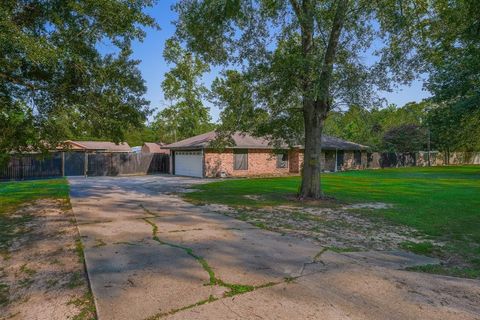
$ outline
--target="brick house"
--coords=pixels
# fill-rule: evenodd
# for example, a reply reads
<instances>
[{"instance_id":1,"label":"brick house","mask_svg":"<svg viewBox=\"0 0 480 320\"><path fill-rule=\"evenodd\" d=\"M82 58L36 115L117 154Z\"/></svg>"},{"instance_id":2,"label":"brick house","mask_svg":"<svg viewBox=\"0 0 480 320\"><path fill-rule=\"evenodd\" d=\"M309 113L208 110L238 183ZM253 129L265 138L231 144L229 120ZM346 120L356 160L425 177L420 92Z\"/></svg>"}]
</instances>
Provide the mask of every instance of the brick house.
<instances>
[{"instance_id":1,"label":"brick house","mask_svg":"<svg viewBox=\"0 0 480 320\"><path fill-rule=\"evenodd\" d=\"M166 146L170 151L171 173L176 175L200 177L237 177L271 175L299 174L303 163L303 146L279 149L272 146L267 139L254 137L248 134L236 133L231 136L233 145L220 149L212 147L212 143L216 138L216 133L213 131L196 136ZM332 171L367 168L367 147L362 145L329 136L324 135L322 139L322 152L321 157L323 170Z\"/></svg>"}]
</instances>

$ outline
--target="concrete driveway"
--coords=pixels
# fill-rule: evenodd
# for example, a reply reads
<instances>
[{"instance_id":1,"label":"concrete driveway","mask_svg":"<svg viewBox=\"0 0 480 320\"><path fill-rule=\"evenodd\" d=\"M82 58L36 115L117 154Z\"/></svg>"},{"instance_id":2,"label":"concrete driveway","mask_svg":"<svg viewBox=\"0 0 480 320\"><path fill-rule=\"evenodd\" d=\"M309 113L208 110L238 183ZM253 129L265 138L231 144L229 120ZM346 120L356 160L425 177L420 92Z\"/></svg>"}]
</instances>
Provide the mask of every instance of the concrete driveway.
<instances>
[{"instance_id":1,"label":"concrete driveway","mask_svg":"<svg viewBox=\"0 0 480 320\"><path fill-rule=\"evenodd\" d=\"M289 237L256 228L251 225L185 202L176 195L205 180L165 176L70 178L71 201L84 245L87 268L100 320L113 319L383 319L480 319L480 282L476 281L409 272L398 270L407 266L436 262L431 259L404 253L373 252L341 254L326 251L316 243Z\"/></svg>"}]
</instances>

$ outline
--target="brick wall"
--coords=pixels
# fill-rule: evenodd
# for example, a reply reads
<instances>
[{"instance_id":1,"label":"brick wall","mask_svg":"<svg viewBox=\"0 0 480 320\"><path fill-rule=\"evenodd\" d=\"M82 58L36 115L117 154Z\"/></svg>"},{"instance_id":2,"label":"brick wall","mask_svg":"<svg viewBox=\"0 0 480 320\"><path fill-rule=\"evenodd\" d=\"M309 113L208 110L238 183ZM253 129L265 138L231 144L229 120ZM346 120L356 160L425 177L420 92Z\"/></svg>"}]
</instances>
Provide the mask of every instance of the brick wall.
<instances>
[{"instance_id":1,"label":"brick wall","mask_svg":"<svg viewBox=\"0 0 480 320\"><path fill-rule=\"evenodd\" d=\"M294 149L289 152L289 167L290 173L300 173L300 171L303 165L303 152L298 149Z\"/></svg>"},{"instance_id":2,"label":"brick wall","mask_svg":"<svg viewBox=\"0 0 480 320\"><path fill-rule=\"evenodd\" d=\"M223 174L227 176L248 176L271 175L283 175L289 173L293 158L289 154L289 165L285 168L277 168L277 160L276 156L272 151L263 149L248 149L248 170L234 170L234 155L232 149L226 149L221 152L213 150L206 150L205 155L205 177L218 177Z\"/></svg>"},{"instance_id":3,"label":"brick wall","mask_svg":"<svg viewBox=\"0 0 480 320\"><path fill-rule=\"evenodd\" d=\"M239 177L244 176L276 175L293 174L299 174L303 166L304 158L304 150L294 149L289 151L289 162L287 168L276 168L277 162L276 155L269 150L259 149L248 149L248 170L233 170L234 157L232 149L226 149L221 152L213 150L206 150L205 155L205 177L218 177L222 175L229 176L235 176ZM367 160L367 155L366 151L362 151L362 160L361 164L354 163L354 151L345 151L344 156L344 163L343 170L356 169L362 169L366 168ZM327 150L321 153L322 170L327 171L335 171L335 151Z\"/></svg>"}]
</instances>

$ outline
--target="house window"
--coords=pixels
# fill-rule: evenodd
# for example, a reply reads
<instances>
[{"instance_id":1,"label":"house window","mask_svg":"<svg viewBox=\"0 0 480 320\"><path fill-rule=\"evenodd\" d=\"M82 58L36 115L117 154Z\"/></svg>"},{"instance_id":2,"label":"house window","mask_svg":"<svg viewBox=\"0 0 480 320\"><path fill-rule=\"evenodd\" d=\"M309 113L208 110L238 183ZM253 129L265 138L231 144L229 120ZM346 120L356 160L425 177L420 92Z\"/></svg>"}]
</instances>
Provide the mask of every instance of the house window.
<instances>
[{"instance_id":1,"label":"house window","mask_svg":"<svg viewBox=\"0 0 480 320\"><path fill-rule=\"evenodd\" d=\"M235 149L234 152L234 170L248 170L248 151L245 149Z\"/></svg>"},{"instance_id":2,"label":"house window","mask_svg":"<svg viewBox=\"0 0 480 320\"><path fill-rule=\"evenodd\" d=\"M288 166L288 152L281 152L283 153L278 153L276 156L277 161L276 166L278 168L287 168Z\"/></svg>"},{"instance_id":3,"label":"house window","mask_svg":"<svg viewBox=\"0 0 480 320\"><path fill-rule=\"evenodd\" d=\"M361 155L361 151L354 151L354 159L355 165L361 165L361 157L362 159Z\"/></svg>"}]
</instances>

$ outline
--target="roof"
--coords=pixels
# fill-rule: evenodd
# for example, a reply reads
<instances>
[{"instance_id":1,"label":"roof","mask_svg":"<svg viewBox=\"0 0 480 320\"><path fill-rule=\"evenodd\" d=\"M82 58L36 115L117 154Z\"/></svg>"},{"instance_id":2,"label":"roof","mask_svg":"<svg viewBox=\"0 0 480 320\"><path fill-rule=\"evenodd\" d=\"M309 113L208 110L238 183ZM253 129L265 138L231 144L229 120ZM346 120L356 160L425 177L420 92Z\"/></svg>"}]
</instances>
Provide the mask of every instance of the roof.
<instances>
[{"instance_id":1,"label":"roof","mask_svg":"<svg viewBox=\"0 0 480 320\"><path fill-rule=\"evenodd\" d=\"M131 152L130 146L125 142L118 144L112 142L106 141L75 141L69 140L64 143L72 145L73 149L79 149L92 150L112 152Z\"/></svg>"},{"instance_id":2,"label":"roof","mask_svg":"<svg viewBox=\"0 0 480 320\"><path fill-rule=\"evenodd\" d=\"M143 147L147 147L150 153L166 153L170 152L168 150L164 148L162 149L166 144L161 142L155 143L149 142L145 142L143 146Z\"/></svg>"},{"instance_id":3,"label":"roof","mask_svg":"<svg viewBox=\"0 0 480 320\"><path fill-rule=\"evenodd\" d=\"M269 143L268 138L262 138L254 137L249 134L237 132L232 135L232 139L235 145L227 148L248 149L274 149L275 147ZM199 135L171 144L165 146L165 148L174 149L200 149L208 147L211 142L218 136L215 130L207 133ZM322 148L328 150L333 150L337 149L342 150L364 150L369 147L363 145L330 136L324 135L322 137Z\"/></svg>"},{"instance_id":4,"label":"roof","mask_svg":"<svg viewBox=\"0 0 480 320\"><path fill-rule=\"evenodd\" d=\"M369 148L368 146L363 145L331 136L327 135L322 135L322 148L326 150L365 150Z\"/></svg>"}]
</instances>

